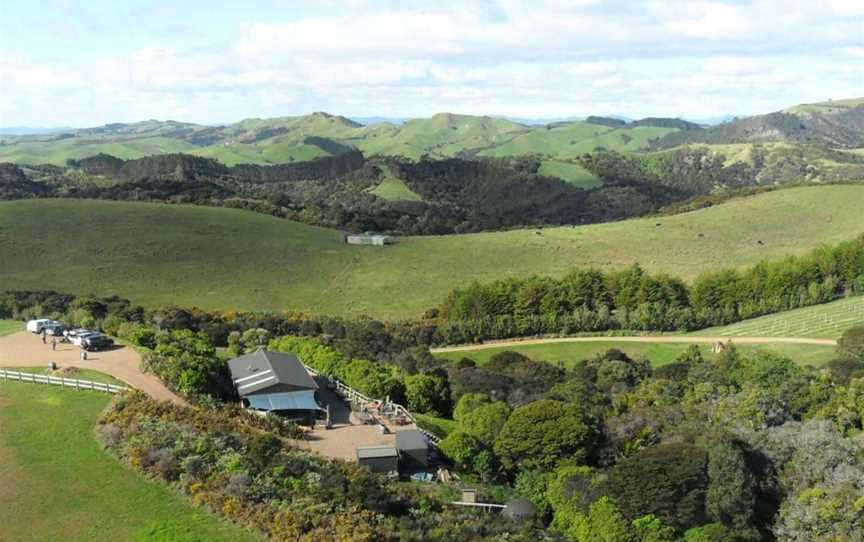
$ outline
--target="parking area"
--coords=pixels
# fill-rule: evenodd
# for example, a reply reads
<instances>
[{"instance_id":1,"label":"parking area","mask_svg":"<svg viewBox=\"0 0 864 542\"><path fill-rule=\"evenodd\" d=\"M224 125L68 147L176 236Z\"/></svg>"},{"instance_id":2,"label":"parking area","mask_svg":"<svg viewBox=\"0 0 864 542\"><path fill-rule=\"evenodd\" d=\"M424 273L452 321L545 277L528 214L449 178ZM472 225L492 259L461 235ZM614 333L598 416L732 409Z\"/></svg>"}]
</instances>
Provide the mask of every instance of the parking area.
<instances>
[{"instance_id":1,"label":"parking area","mask_svg":"<svg viewBox=\"0 0 864 542\"><path fill-rule=\"evenodd\" d=\"M156 399L167 400L180 404L187 403L170 391L157 377L142 372L140 368L141 357L136 351L128 347L118 345L109 350L88 353L87 360L82 360L80 355L81 349L69 343L56 343L56 350L52 350L51 342L43 343L40 335L23 331L0 337L0 367L8 368L15 367L48 367L51 362L56 363L59 368L74 367L96 370L110 375L147 394Z\"/></svg>"}]
</instances>

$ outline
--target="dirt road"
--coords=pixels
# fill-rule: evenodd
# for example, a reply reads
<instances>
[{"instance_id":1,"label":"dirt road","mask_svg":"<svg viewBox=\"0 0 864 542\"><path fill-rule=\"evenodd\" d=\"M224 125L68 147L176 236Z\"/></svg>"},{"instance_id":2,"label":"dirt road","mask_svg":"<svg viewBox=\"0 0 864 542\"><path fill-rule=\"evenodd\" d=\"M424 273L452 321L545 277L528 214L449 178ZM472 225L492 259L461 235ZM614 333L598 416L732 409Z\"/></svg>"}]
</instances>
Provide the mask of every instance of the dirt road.
<instances>
[{"instance_id":1,"label":"dirt road","mask_svg":"<svg viewBox=\"0 0 864 542\"><path fill-rule=\"evenodd\" d=\"M829 339L775 337L730 337L708 336L681 336L616 336L584 337L562 337L518 340L492 341L476 344L445 347L431 349L432 353L443 353L478 350L499 347L512 347L530 345L579 342L639 342L662 343L713 343L730 341L734 344L767 344L780 343L836 346L837 341Z\"/></svg>"},{"instance_id":2,"label":"dirt road","mask_svg":"<svg viewBox=\"0 0 864 542\"><path fill-rule=\"evenodd\" d=\"M59 367L75 367L96 370L110 375L146 393L155 399L172 401L178 404L187 404L173 393L155 376L143 373L140 369L141 356L134 350L127 347L120 347L110 351L89 353L86 361L81 360L79 347L65 343L57 343L57 350L52 352L50 342L43 344L40 336L23 331L0 337L0 367L47 367L51 361L56 362Z\"/></svg>"}]
</instances>

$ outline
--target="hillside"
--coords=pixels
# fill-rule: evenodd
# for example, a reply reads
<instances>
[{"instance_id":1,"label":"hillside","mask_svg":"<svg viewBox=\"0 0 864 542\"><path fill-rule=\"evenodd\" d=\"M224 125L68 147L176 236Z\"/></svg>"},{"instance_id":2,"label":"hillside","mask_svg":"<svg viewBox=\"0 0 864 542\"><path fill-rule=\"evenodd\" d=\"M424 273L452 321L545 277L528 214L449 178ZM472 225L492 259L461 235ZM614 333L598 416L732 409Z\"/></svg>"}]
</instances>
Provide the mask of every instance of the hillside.
<instances>
[{"instance_id":1,"label":"hillside","mask_svg":"<svg viewBox=\"0 0 864 542\"><path fill-rule=\"evenodd\" d=\"M864 230L859 202L864 195L864 186L842 185L787 189L729 201L723 205L679 215L586 226L448 236L407 237L386 248L344 246L339 232L238 210L119 202L68 200L28 200L0 203L0 252L4 258L0 279L4 288L52 289L79 293L118 294L148 305L178 304L217 309L301 309L320 314L368 314L383 318L415 317L440 302L452 288L503 277L536 274L560 276L575 267L620 268L637 261L648 270L667 272L691 279L704 270L751 265L761 260L803 253L818 245L850 239Z\"/></svg>"},{"instance_id":2,"label":"hillside","mask_svg":"<svg viewBox=\"0 0 864 542\"><path fill-rule=\"evenodd\" d=\"M183 152L216 159L228 165L248 163L265 165L307 160L340 153L349 148L357 148L369 156L399 156L416 160L425 155L440 158L481 154L487 156L505 156L541 153L563 158L571 158L599 147L624 151L641 151L651 140L676 131L674 119L647 119L616 127L580 122L528 126L500 118L443 113L427 118L411 119L399 125L380 123L365 126L343 117L320 112L304 116L245 120L229 125L212 127L168 121L148 121L131 124L115 124L48 135L9 136L0 138L0 162L62 165L68 160L104 153L127 159L156 154Z\"/></svg>"},{"instance_id":3,"label":"hillside","mask_svg":"<svg viewBox=\"0 0 864 542\"><path fill-rule=\"evenodd\" d=\"M864 98L812 104L804 104L768 114L742 118L706 129L681 131L666 135L652 145L656 148L669 148L688 143L714 143L719 144L742 143L772 143L783 142L819 145L844 148L864 147Z\"/></svg>"},{"instance_id":4,"label":"hillside","mask_svg":"<svg viewBox=\"0 0 864 542\"><path fill-rule=\"evenodd\" d=\"M363 125L344 117L320 112L295 117L257 118L222 126L210 126L172 121L151 120L128 124L119 123L55 133L0 137L0 162L62 165L68 160L104 153L127 159L156 154L184 152L216 159L229 166L244 163L264 165L302 161L341 153L351 148L360 149L366 156L398 156L415 160L425 155L435 158L485 156L513 156L533 154L567 161L599 149L631 153L667 149L691 143L716 144L789 143L848 148L864 147L864 99L853 99L793 106L782 111L737 119L708 128L675 118L646 118L629 122L601 116L589 116L584 120L530 125L495 117L440 113L427 118L411 119L397 125L386 122Z\"/></svg>"}]
</instances>

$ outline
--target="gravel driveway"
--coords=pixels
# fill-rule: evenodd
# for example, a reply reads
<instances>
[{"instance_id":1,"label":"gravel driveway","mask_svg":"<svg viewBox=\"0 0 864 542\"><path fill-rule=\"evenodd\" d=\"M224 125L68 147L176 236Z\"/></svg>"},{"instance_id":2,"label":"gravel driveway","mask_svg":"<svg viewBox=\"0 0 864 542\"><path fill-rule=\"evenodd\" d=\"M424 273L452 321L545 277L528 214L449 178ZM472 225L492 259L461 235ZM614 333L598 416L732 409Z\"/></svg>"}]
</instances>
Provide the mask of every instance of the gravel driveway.
<instances>
[{"instance_id":1,"label":"gravel driveway","mask_svg":"<svg viewBox=\"0 0 864 542\"><path fill-rule=\"evenodd\" d=\"M143 373L140 369L141 356L131 348L121 346L109 351L99 352L89 352L87 361L80 360L80 349L72 344L58 342L56 351L52 351L49 337L48 344L42 344L41 336L23 331L0 337L0 367L48 367L52 361L57 363L58 367L75 367L96 370L110 375L146 393L155 399L162 400L169 400L178 404L186 405L183 400L172 392L155 376Z\"/></svg>"}]
</instances>

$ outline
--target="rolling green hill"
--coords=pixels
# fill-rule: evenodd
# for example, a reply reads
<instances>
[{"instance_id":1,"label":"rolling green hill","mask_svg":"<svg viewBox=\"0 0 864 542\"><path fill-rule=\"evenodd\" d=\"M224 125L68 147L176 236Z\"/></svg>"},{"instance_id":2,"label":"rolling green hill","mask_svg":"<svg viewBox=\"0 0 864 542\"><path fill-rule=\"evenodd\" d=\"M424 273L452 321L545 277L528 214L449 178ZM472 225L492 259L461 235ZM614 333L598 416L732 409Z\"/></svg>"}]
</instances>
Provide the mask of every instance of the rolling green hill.
<instances>
[{"instance_id":1,"label":"rolling green hill","mask_svg":"<svg viewBox=\"0 0 864 542\"><path fill-rule=\"evenodd\" d=\"M115 124L54 134L0 137L0 160L24 164L48 163L62 165L69 158L78 159L102 152L123 158L137 158L151 154L186 152L217 159L229 165L241 163L274 164L302 161L339 152L330 146L315 144L313 138L359 149L367 155L398 156L417 159L424 155L438 158L462 156L512 156L529 154L567 160L600 148L620 152L641 152L654 149L667 149L690 143L735 144L760 142L772 143L819 144L848 148L864 145L864 98L793 106L783 111L739 119L710 128L704 128L676 119L644 119L630 123L590 116L587 121L565 122L531 126L495 117L441 113L428 118L412 119L398 126L384 122L365 126L343 117L320 112L302 116L244 120L225 126L209 126L171 121L147 121L129 124Z\"/></svg>"},{"instance_id":2,"label":"rolling green hill","mask_svg":"<svg viewBox=\"0 0 864 542\"><path fill-rule=\"evenodd\" d=\"M598 147L624 151L640 150L651 140L675 130L646 126L618 128L580 122L546 126L528 126L500 118L442 113L431 117L410 120L399 126L386 123L363 126L343 117L320 113L301 116L245 120L226 126L210 127L172 122L145 121L141 123L108 125L104 127L72 131L67 134L0 138L0 160L24 164L49 163L62 166L68 158L77 159L101 153L109 154L122 158L137 158L150 154L184 152L217 159L228 165L241 163L274 164L301 161L332 154L332 150L309 142L316 138L359 149L367 155L400 156L417 159L424 155L440 158L479 154L491 156L542 154L570 158Z\"/></svg>"},{"instance_id":3,"label":"rolling green hill","mask_svg":"<svg viewBox=\"0 0 864 542\"><path fill-rule=\"evenodd\" d=\"M633 152L643 150L650 141L677 131L673 129L648 126L614 128L581 122L573 122L534 130L519 136L507 143L483 151L479 154L486 156L503 156L527 154L538 154L564 158L573 158L600 148L622 152Z\"/></svg>"},{"instance_id":4,"label":"rolling green hill","mask_svg":"<svg viewBox=\"0 0 864 542\"><path fill-rule=\"evenodd\" d=\"M620 268L637 261L649 271L669 272L690 280L704 270L752 265L758 261L803 253L823 243L836 243L864 232L864 218L859 212L864 186L838 185L787 189L729 201L721 205L684 214L585 226L460 235L399 238L397 244L383 248L344 246L338 232L238 210L172 205L76 200L25 200L0 203L0 284L9 289L52 289L74 293L117 294L147 305L178 304L213 309L300 309L319 314L367 314L382 318L417 317L427 308L438 305L453 287L505 277L541 274L560 276L575 267Z\"/></svg>"}]
</instances>

